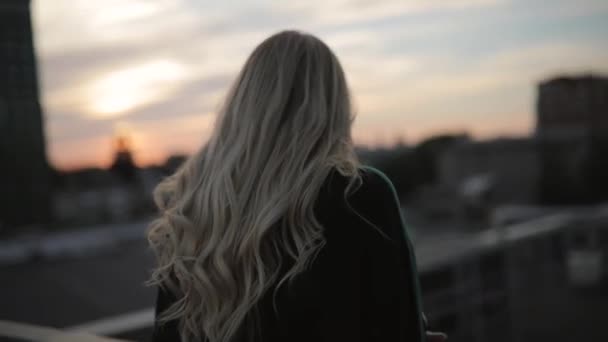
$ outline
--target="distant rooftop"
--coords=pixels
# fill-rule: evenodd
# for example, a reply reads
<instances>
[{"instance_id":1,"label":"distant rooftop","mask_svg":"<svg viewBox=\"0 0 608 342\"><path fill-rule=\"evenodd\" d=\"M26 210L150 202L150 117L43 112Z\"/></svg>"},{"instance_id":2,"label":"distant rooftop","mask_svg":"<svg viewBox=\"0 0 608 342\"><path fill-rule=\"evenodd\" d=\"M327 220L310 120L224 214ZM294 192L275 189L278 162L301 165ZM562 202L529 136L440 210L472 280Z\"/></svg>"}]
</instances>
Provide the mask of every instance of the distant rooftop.
<instances>
[{"instance_id":1,"label":"distant rooftop","mask_svg":"<svg viewBox=\"0 0 608 342\"><path fill-rule=\"evenodd\" d=\"M452 153L460 154L465 153L470 154L489 153L493 154L506 151L523 150L528 150L537 143L536 139L533 137L500 137L498 138L481 141L465 141L451 147L449 151Z\"/></svg>"},{"instance_id":2,"label":"distant rooftop","mask_svg":"<svg viewBox=\"0 0 608 342\"><path fill-rule=\"evenodd\" d=\"M552 85L574 85L584 83L593 83L595 82L608 83L608 76L597 74L583 74L576 76L561 76L545 80L539 83L541 86Z\"/></svg>"}]
</instances>

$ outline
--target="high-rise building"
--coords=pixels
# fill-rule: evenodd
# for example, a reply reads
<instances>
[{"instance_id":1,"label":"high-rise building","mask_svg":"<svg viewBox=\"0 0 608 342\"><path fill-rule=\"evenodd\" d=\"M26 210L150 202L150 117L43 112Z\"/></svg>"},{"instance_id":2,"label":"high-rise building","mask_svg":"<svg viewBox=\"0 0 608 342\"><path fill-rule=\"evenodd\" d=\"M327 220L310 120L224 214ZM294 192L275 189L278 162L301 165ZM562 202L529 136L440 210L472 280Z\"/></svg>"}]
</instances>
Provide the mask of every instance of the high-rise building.
<instances>
[{"instance_id":1,"label":"high-rise building","mask_svg":"<svg viewBox=\"0 0 608 342\"><path fill-rule=\"evenodd\" d=\"M36 61L34 50L29 0L1 0L0 5L0 234L15 232L20 226L47 222L50 217L50 169L46 158L44 133L37 78Z\"/></svg>"},{"instance_id":2,"label":"high-rise building","mask_svg":"<svg viewBox=\"0 0 608 342\"><path fill-rule=\"evenodd\" d=\"M608 152L608 77L587 75L576 77L558 77L542 83L538 86L536 135L541 139L541 194L544 202L555 204L575 204L604 201L608 199L608 181L605 176L608 172L608 161L605 157Z\"/></svg>"},{"instance_id":3,"label":"high-rise building","mask_svg":"<svg viewBox=\"0 0 608 342\"><path fill-rule=\"evenodd\" d=\"M538 88L537 107L537 122L536 129L538 135L576 135L580 136L589 135L595 135L608 131L608 78L597 76L588 75L577 77L559 77L541 83Z\"/></svg>"}]
</instances>

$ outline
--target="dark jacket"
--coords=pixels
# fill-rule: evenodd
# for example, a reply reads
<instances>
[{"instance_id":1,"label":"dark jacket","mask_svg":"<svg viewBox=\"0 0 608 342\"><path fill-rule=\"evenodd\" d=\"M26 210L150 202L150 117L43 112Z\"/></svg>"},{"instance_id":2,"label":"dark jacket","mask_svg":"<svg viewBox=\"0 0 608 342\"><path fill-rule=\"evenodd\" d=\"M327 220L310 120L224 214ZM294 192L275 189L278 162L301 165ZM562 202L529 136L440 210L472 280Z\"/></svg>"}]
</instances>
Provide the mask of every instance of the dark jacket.
<instances>
[{"instance_id":1,"label":"dark jacket","mask_svg":"<svg viewBox=\"0 0 608 342\"><path fill-rule=\"evenodd\" d=\"M273 288L256 306L259 327L257 336L242 335L234 342L336 342L341 341L358 342L419 342L424 341L420 294L413 251L405 228L395 190L391 182L382 172L367 166L362 169L362 184L345 202L343 193L348 180L336 171L332 171L322 188L315 207L317 218L324 227L326 242L309 269L297 277L290 286L281 286L276 299L278 314L274 312L272 302ZM153 341L180 341L176 322L172 321L162 326L155 325ZM169 293L159 289L156 308L157 314L168 307L175 298ZM374 223L380 231L371 226L366 220Z\"/></svg>"}]
</instances>

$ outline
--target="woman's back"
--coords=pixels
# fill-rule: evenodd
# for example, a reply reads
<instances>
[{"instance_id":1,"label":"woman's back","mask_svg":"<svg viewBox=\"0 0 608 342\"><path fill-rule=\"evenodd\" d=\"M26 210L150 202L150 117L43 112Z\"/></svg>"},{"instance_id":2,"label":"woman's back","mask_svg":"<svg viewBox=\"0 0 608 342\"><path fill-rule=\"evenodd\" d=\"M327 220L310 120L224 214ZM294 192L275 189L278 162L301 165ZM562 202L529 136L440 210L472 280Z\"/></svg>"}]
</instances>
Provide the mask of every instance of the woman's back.
<instances>
[{"instance_id":1,"label":"woman's back","mask_svg":"<svg viewBox=\"0 0 608 342\"><path fill-rule=\"evenodd\" d=\"M398 202L392 184L380 171L364 166L361 170L361 184L346 201L343 194L349 179L333 169L322 186L315 204L315 215L323 227L325 243L306 270L295 277L291 283L284 283L275 294L276 284L269 288L247 316L233 342L316 341L421 341L422 333L419 298L415 273L415 263L409 242L405 233ZM156 325L153 341L178 341L179 337L176 320L162 325ZM165 310L176 299L171 293L160 290L157 302L157 314ZM286 255L282 258L284 271L291 267L290 257Z\"/></svg>"}]
</instances>

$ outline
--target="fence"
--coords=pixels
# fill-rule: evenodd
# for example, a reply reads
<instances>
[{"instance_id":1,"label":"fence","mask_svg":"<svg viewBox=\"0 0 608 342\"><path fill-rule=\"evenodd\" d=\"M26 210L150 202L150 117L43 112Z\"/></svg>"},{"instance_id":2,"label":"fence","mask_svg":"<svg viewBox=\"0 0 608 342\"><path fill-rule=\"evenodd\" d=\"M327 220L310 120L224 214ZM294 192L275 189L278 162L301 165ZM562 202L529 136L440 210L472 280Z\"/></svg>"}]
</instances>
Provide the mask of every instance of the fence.
<instances>
[{"instance_id":1,"label":"fence","mask_svg":"<svg viewBox=\"0 0 608 342\"><path fill-rule=\"evenodd\" d=\"M420 253L420 268L424 307L432 327L448 332L452 341L524 341L527 330L536 323L530 322L528 312L532 307L530 298L544 294L548 289L579 286L588 286L602 281L607 275L605 258L608 254L608 216L606 210L595 210L559 214L507 227L498 227L473 235L465 242L455 248L447 258L432 258ZM588 256L585 260L572 261L582 254ZM433 246L426 246L425 253L433 253ZM581 268L587 274L581 275Z\"/></svg>"},{"instance_id":2,"label":"fence","mask_svg":"<svg viewBox=\"0 0 608 342\"><path fill-rule=\"evenodd\" d=\"M522 341L530 324L525 313L530 310L529 299L536 294L560 284L585 285L602 280L608 273L605 260L608 255L608 210L604 209L574 211L550 216L515 225L494 228L444 243L418 244L417 251L424 305L431 326L448 333L451 341ZM139 336L153 325L153 310L149 308L139 312L76 327L65 331L5 321L0 321L0 336L32 340L57 341L111 341L87 333L100 335L125 337L134 336L134 331Z\"/></svg>"}]
</instances>

